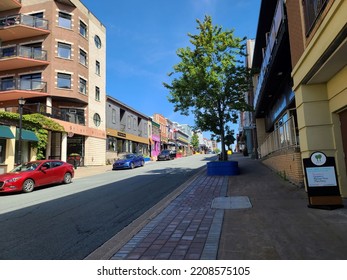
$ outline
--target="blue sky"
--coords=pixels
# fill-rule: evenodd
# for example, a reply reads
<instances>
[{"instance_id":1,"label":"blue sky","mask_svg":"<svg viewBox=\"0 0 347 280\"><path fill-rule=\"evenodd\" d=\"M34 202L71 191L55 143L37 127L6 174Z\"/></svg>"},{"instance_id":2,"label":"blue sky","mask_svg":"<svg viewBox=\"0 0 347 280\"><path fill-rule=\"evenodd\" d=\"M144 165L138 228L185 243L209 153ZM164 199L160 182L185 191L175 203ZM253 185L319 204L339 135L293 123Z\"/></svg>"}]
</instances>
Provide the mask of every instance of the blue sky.
<instances>
[{"instance_id":1,"label":"blue sky","mask_svg":"<svg viewBox=\"0 0 347 280\"><path fill-rule=\"evenodd\" d=\"M82 0L86 7L106 26L107 33L107 94L134 108L145 115L151 116L155 113L159 113L173 121L194 125L194 116L185 117L173 111L173 105L167 101L168 92L161 83L170 81L167 75L175 64L179 62L176 53L177 48L189 46L189 38L186 33L198 34L196 19L204 20L205 15L210 15L215 25L221 26L225 29L234 29L236 36L241 37L245 36L250 39L255 37L259 12L260 0L131 0L103 0L102 2L93 0Z\"/></svg>"}]
</instances>

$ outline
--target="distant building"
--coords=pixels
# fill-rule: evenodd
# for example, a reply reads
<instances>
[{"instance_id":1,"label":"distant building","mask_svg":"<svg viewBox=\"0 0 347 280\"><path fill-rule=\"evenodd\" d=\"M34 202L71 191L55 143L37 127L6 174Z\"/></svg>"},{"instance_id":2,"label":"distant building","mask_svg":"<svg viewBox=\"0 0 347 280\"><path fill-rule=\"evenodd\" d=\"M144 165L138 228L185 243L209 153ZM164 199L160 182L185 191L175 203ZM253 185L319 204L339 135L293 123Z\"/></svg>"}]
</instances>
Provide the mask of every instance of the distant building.
<instances>
[{"instance_id":1,"label":"distant building","mask_svg":"<svg viewBox=\"0 0 347 280\"><path fill-rule=\"evenodd\" d=\"M168 147L168 129L167 120L163 115L156 113L152 116L153 121L159 124L160 126L160 134L161 150L169 148Z\"/></svg>"},{"instance_id":2,"label":"distant building","mask_svg":"<svg viewBox=\"0 0 347 280\"><path fill-rule=\"evenodd\" d=\"M150 143L148 126L149 127L150 118L118 100L110 96L107 96L106 105L106 112L107 142L106 144L107 160L112 162L120 153L140 153L145 155L149 155L149 143Z\"/></svg>"}]
</instances>

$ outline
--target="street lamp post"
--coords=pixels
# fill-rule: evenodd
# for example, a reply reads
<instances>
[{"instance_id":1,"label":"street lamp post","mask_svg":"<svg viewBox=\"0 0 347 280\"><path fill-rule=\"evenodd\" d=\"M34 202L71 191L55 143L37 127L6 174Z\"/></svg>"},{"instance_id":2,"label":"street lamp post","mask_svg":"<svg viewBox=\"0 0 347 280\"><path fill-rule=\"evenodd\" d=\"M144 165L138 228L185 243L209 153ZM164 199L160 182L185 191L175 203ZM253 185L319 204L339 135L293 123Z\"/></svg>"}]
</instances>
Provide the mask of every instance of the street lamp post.
<instances>
[{"instance_id":1,"label":"street lamp post","mask_svg":"<svg viewBox=\"0 0 347 280\"><path fill-rule=\"evenodd\" d=\"M20 98L18 101L19 105L19 131L18 148L18 152L17 163L19 166L22 162L22 121L23 111L23 107L26 101L24 98Z\"/></svg>"}]
</instances>

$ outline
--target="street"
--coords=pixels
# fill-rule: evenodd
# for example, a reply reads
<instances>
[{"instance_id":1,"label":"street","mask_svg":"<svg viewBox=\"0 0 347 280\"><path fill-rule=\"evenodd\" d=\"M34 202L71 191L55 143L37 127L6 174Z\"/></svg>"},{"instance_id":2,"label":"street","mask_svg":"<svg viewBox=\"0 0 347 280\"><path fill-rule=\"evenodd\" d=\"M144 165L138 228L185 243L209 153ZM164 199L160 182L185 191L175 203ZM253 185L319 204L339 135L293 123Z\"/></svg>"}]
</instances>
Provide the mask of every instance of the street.
<instances>
[{"instance_id":1,"label":"street","mask_svg":"<svg viewBox=\"0 0 347 280\"><path fill-rule=\"evenodd\" d=\"M178 187L194 174L211 159L214 155L198 155L169 161L147 163L144 167L128 170L112 171L110 165L110 171L90 177L74 179L72 184L46 187L28 194L21 193L0 195L0 233L2 237L0 243L0 259L66 259L81 260L97 248Z\"/></svg>"}]
</instances>

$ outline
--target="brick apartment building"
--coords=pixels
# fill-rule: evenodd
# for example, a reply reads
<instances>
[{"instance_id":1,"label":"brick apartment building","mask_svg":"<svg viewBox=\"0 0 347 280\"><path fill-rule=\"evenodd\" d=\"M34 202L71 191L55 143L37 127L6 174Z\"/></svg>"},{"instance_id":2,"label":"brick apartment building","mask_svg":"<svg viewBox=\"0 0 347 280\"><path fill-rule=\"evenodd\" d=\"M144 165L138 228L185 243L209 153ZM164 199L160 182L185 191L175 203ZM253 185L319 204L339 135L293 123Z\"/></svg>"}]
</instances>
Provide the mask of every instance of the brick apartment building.
<instances>
[{"instance_id":1,"label":"brick apartment building","mask_svg":"<svg viewBox=\"0 0 347 280\"><path fill-rule=\"evenodd\" d=\"M105 125L106 75L106 29L100 21L78 0L1 0L0 5L0 111L18 112L18 100L24 98L23 114L41 113L58 123L64 128L64 132L49 131L46 152L46 158L57 158L68 161L71 154L80 154L80 165L103 165L106 161L105 151L106 141ZM4 137L0 136L1 146L3 146L1 164L6 165L6 169L12 169L16 157L18 142L10 136ZM30 150L30 141L23 140L23 160L33 159ZM10 128L14 136L16 132L13 126L19 126L15 124Z\"/></svg>"}]
</instances>

